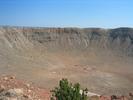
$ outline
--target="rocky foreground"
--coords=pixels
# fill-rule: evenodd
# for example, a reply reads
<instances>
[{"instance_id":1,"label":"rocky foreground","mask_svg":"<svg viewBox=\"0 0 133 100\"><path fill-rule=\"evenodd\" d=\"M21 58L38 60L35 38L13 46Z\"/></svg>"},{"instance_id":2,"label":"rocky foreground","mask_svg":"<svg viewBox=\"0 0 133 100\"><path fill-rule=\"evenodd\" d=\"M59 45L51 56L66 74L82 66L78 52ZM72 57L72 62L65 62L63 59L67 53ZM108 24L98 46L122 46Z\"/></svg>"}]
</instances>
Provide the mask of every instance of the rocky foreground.
<instances>
[{"instance_id":1,"label":"rocky foreground","mask_svg":"<svg viewBox=\"0 0 133 100\"><path fill-rule=\"evenodd\" d=\"M13 76L2 76L4 77L0 77L0 100L47 100L51 99L49 97L49 92L39 88L26 82L19 80L18 80Z\"/></svg>"},{"instance_id":2,"label":"rocky foreground","mask_svg":"<svg viewBox=\"0 0 133 100\"><path fill-rule=\"evenodd\" d=\"M4 76L0 77L0 100L50 100L50 92L45 90L46 89L42 89L37 87L32 84L30 84L21 80L16 79L14 76ZM105 96L95 95L97 94L91 95L94 93L88 92L88 96L91 96L89 97L90 99L88 100L133 100L133 94L131 93L130 92L128 96L118 96L114 95L110 96Z\"/></svg>"}]
</instances>

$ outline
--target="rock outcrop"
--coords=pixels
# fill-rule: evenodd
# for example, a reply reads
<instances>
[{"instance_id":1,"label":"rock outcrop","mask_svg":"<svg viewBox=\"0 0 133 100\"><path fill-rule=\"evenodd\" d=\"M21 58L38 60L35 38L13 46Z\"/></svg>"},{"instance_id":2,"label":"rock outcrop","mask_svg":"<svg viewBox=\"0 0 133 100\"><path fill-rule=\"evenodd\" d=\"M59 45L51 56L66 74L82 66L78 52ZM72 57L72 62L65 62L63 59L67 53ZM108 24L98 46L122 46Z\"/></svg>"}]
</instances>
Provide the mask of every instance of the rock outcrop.
<instances>
[{"instance_id":1,"label":"rock outcrop","mask_svg":"<svg viewBox=\"0 0 133 100\"><path fill-rule=\"evenodd\" d=\"M10 76L3 76L1 77L0 78L0 100L50 100L50 93L44 89L39 88L35 86L32 84L30 84L21 80L17 79L13 76L14 77Z\"/></svg>"}]
</instances>

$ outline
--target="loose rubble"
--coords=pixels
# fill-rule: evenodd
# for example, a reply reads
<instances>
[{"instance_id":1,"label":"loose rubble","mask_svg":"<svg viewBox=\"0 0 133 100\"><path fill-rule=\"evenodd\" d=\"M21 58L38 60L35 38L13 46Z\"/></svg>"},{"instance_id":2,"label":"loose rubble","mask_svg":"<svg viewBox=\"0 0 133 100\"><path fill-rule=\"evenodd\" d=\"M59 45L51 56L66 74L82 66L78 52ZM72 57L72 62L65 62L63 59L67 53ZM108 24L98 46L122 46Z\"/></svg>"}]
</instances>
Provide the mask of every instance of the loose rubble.
<instances>
[{"instance_id":1,"label":"loose rubble","mask_svg":"<svg viewBox=\"0 0 133 100\"><path fill-rule=\"evenodd\" d=\"M0 77L0 100L50 100L49 92L43 89L37 87L32 84L30 84L26 82L16 79L14 76L4 76Z\"/></svg>"},{"instance_id":2,"label":"loose rubble","mask_svg":"<svg viewBox=\"0 0 133 100\"><path fill-rule=\"evenodd\" d=\"M130 94L126 96L118 96L114 95L108 96L100 95L102 96L94 95L90 97L89 96L89 100L133 100L133 94L132 93L128 93Z\"/></svg>"}]
</instances>

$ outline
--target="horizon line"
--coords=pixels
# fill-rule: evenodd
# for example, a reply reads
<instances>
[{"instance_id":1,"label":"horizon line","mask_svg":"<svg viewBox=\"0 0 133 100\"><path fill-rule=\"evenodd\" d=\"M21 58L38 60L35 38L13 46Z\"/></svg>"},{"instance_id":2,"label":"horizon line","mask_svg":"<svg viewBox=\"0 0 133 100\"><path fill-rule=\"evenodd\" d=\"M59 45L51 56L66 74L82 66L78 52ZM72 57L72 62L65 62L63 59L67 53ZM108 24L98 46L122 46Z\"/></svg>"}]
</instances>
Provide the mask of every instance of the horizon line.
<instances>
[{"instance_id":1,"label":"horizon line","mask_svg":"<svg viewBox=\"0 0 133 100\"><path fill-rule=\"evenodd\" d=\"M112 27L108 28L104 27L84 27L74 26L70 27L70 26L63 27L62 25L62 27L60 26L55 27L57 26L47 26L49 27L45 26L33 26L35 25L32 26L28 25L30 26L24 25L26 26L22 25L0 25L0 27L11 27L24 28L62 28L60 29L65 28L71 28L75 29L73 28L78 29L88 29L86 28L93 29L112 29L125 28L133 28L133 27L124 26L118 27Z\"/></svg>"}]
</instances>

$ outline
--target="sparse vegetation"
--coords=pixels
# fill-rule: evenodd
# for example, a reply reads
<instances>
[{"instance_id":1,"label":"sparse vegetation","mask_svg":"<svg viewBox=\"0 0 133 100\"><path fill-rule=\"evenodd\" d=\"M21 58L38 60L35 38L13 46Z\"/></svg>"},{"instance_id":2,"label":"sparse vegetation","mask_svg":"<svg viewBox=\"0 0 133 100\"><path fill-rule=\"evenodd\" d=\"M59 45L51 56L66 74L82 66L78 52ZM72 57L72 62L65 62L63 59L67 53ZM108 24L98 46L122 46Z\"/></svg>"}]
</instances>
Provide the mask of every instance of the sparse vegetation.
<instances>
[{"instance_id":1,"label":"sparse vegetation","mask_svg":"<svg viewBox=\"0 0 133 100\"><path fill-rule=\"evenodd\" d=\"M79 83L74 84L74 85L71 83L66 79L62 79L61 81L60 79L59 86L60 87L55 87L55 89L51 91L52 93L52 95L51 100L87 100L87 95L86 95L88 91L87 89L84 89L81 94L80 90L81 92L81 88Z\"/></svg>"}]
</instances>

